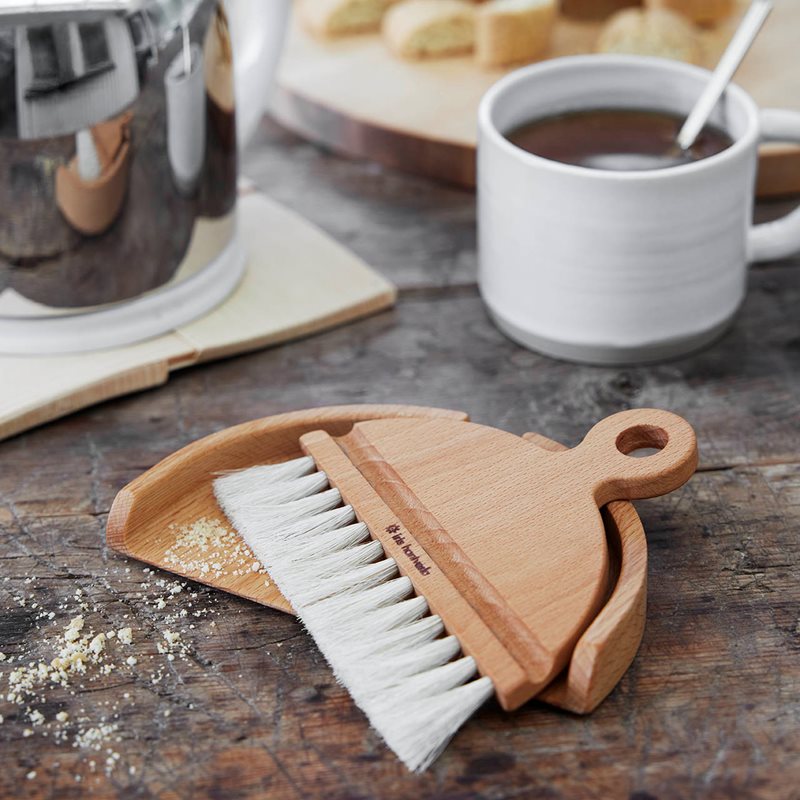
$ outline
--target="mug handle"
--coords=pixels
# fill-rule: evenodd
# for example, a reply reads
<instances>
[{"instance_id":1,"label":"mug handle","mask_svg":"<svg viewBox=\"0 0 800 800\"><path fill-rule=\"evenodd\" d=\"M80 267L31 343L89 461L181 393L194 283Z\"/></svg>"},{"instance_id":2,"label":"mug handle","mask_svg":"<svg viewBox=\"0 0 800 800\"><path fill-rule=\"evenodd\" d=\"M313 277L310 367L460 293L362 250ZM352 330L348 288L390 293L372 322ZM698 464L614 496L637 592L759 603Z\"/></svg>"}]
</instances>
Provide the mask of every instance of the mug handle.
<instances>
[{"instance_id":1,"label":"mug handle","mask_svg":"<svg viewBox=\"0 0 800 800\"><path fill-rule=\"evenodd\" d=\"M765 261L783 258L800 251L800 207L781 219L753 226L749 234L750 261ZM795 142L800 143L800 112L778 109L766 109L760 112L762 141Z\"/></svg>"},{"instance_id":2,"label":"mug handle","mask_svg":"<svg viewBox=\"0 0 800 800\"><path fill-rule=\"evenodd\" d=\"M238 143L240 150L252 136L267 106L274 73L281 53L291 0L227 0L225 7L229 17L233 42L235 88Z\"/></svg>"}]
</instances>

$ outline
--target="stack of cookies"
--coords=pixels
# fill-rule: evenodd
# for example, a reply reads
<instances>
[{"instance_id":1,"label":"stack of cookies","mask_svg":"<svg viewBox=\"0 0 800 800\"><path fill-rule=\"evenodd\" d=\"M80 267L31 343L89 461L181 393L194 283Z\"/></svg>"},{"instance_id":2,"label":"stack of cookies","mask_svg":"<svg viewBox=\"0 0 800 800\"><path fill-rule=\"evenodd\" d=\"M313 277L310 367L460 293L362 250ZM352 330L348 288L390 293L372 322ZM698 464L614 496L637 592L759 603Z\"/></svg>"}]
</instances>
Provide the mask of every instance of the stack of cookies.
<instances>
[{"instance_id":1,"label":"stack of cookies","mask_svg":"<svg viewBox=\"0 0 800 800\"><path fill-rule=\"evenodd\" d=\"M388 48L400 58L418 60L472 54L479 65L491 69L529 62L547 55L556 18L561 14L575 20L606 20L595 45L598 52L628 53L659 56L700 63L703 55L698 26L714 25L734 12L736 0L559 0L390 0L298 0L301 17L307 29L315 35L324 38L380 31Z\"/></svg>"},{"instance_id":2,"label":"stack of cookies","mask_svg":"<svg viewBox=\"0 0 800 800\"><path fill-rule=\"evenodd\" d=\"M704 57L700 26L706 27L715 25L730 16L735 8L735 0L645 0L644 7L627 9L617 12L606 23L597 42L597 52L650 55L679 60L697 64L703 63Z\"/></svg>"}]
</instances>

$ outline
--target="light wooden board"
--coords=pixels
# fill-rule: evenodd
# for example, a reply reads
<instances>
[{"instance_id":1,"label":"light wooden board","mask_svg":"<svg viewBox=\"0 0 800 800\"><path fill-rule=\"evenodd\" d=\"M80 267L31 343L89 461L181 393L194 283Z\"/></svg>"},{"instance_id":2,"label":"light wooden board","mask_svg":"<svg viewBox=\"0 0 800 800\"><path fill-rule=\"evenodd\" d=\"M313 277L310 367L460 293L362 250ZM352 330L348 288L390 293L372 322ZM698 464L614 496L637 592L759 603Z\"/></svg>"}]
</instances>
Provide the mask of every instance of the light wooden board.
<instances>
[{"instance_id":1,"label":"light wooden board","mask_svg":"<svg viewBox=\"0 0 800 800\"><path fill-rule=\"evenodd\" d=\"M379 35L363 35L328 41L313 39L293 18L273 100L273 112L280 122L304 136L345 154L372 159L385 165L463 185L474 186L477 106L484 92L508 70L483 71L468 57L422 62L401 61L390 54ZM800 58L797 54L797 42L800 31L800 3L795 0L775 0L775 10L735 79L764 107L781 107L800 110ZM771 146L764 149L758 191L760 195L781 194L800 190L800 148ZM581 23L560 18L548 58L593 51L599 23ZM737 20L733 18L704 34L707 65L713 67L728 40Z\"/></svg>"},{"instance_id":2,"label":"light wooden board","mask_svg":"<svg viewBox=\"0 0 800 800\"><path fill-rule=\"evenodd\" d=\"M50 357L22 357L0 356L2 387L0 394L0 439L106 399L164 383L174 369L274 344L335 326L393 305L396 294L394 287L345 248L293 212L259 194L251 193L240 197L240 227L249 256L248 270L241 284L224 304L204 317L166 335L130 346L85 354Z\"/></svg>"}]
</instances>

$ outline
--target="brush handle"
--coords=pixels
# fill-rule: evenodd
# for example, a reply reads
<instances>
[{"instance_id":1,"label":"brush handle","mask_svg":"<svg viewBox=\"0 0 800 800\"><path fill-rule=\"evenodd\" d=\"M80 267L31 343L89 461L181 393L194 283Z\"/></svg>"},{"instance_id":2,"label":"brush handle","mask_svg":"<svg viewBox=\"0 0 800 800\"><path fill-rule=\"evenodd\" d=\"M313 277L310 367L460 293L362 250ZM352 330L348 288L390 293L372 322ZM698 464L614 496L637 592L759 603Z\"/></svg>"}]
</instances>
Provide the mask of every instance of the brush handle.
<instances>
[{"instance_id":1,"label":"brush handle","mask_svg":"<svg viewBox=\"0 0 800 800\"><path fill-rule=\"evenodd\" d=\"M543 452L515 435L485 426L451 420L376 420L357 423L349 433L335 438L322 431L302 436L301 445L377 540L461 644L464 652L475 657L480 673L491 677L501 706L511 710L539 692L568 664L574 646L605 603L610 563L600 507L613 500L663 495L688 479L697 461L695 438L689 425L673 414L647 409L617 414L594 427L580 446L565 452ZM662 448L658 454L637 460L629 454L643 447Z\"/></svg>"},{"instance_id":2,"label":"brush handle","mask_svg":"<svg viewBox=\"0 0 800 800\"><path fill-rule=\"evenodd\" d=\"M696 469L698 458L696 439L693 429L683 418L669 412L653 409L636 409L618 413L604 419L591 429L579 446L555 457L575 459L576 471L584 476L589 472L593 494L598 505L602 506L614 500L631 500L664 495L682 486ZM632 453L641 449L658 449L656 453L636 458Z\"/></svg>"}]
</instances>

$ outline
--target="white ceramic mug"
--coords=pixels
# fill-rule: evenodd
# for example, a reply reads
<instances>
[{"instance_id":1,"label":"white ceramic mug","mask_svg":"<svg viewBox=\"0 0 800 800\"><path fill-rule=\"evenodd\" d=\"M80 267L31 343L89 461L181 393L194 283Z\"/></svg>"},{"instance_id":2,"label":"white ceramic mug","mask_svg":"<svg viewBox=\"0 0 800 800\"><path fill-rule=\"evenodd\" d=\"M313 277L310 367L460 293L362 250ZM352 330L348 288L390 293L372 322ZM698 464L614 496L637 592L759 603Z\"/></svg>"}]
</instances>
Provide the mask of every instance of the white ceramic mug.
<instances>
[{"instance_id":1,"label":"white ceramic mug","mask_svg":"<svg viewBox=\"0 0 800 800\"><path fill-rule=\"evenodd\" d=\"M591 169L553 161L528 153L507 140L504 134L533 119L574 110L629 107L688 113L710 74L707 70L672 61L634 56L593 55L557 59L517 70L496 83L483 98L479 112L478 174L480 290L491 315L501 330L519 343L558 358L601 364L639 363L677 356L712 342L728 327L744 297L748 262L778 258L800 249L800 209L775 222L751 226L759 143L766 140L800 141L800 112L758 109L751 97L738 87L730 85L710 121L728 132L735 143L721 153L693 163L659 170L620 172Z\"/></svg>"}]
</instances>

